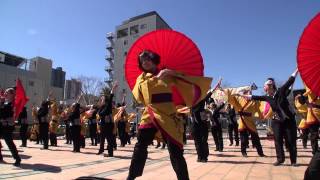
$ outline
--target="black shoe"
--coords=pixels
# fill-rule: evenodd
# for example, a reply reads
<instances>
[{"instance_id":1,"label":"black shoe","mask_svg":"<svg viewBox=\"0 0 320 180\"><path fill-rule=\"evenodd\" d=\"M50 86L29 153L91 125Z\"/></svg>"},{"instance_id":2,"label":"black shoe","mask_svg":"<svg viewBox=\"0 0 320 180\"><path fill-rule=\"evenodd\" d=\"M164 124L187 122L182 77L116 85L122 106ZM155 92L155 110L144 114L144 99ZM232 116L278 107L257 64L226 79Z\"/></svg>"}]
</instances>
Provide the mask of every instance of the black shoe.
<instances>
[{"instance_id":1,"label":"black shoe","mask_svg":"<svg viewBox=\"0 0 320 180\"><path fill-rule=\"evenodd\" d=\"M198 157L197 162L201 162L201 158L200 160Z\"/></svg>"},{"instance_id":2,"label":"black shoe","mask_svg":"<svg viewBox=\"0 0 320 180\"><path fill-rule=\"evenodd\" d=\"M266 157L266 155L262 153L263 154L259 154L260 157Z\"/></svg>"},{"instance_id":3,"label":"black shoe","mask_svg":"<svg viewBox=\"0 0 320 180\"><path fill-rule=\"evenodd\" d=\"M19 167L21 164L21 159L19 158L20 159L16 159L15 163L13 165L17 167Z\"/></svg>"},{"instance_id":4,"label":"black shoe","mask_svg":"<svg viewBox=\"0 0 320 180\"><path fill-rule=\"evenodd\" d=\"M234 143L230 143L229 146L232 146L233 144Z\"/></svg>"},{"instance_id":5,"label":"black shoe","mask_svg":"<svg viewBox=\"0 0 320 180\"><path fill-rule=\"evenodd\" d=\"M296 167L300 166L296 163L291 163L291 166Z\"/></svg>"},{"instance_id":6,"label":"black shoe","mask_svg":"<svg viewBox=\"0 0 320 180\"><path fill-rule=\"evenodd\" d=\"M219 151L219 149L215 149L214 151Z\"/></svg>"},{"instance_id":7,"label":"black shoe","mask_svg":"<svg viewBox=\"0 0 320 180\"><path fill-rule=\"evenodd\" d=\"M207 159L204 159L200 160L200 162L205 163L207 163Z\"/></svg>"},{"instance_id":8,"label":"black shoe","mask_svg":"<svg viewBox=\"0 0 320 180\"><path fill-rule=\"evenodd\" d=\"M129 177L128 176L126 180L134 180L136 178Z\"/></svg>"},{"instance_id":9,"label":"black shoe","mask_svg":"<svg viewBox=\"0 0 320 180\"><path fill-rule=\"evenodd\" d=\"M0 155L0 163L3 163L4 162L3 157L4 156Z\"/></svg>"},{"instance_id":10,"label":"black shoe","mask_svg":"<svg viewBox=\"0 0 320 180\"><path fill-rule=\"evenodd\" d=\"M237 141L235 146L239 146L239 141L238 143Z\"/></svg>"},{"instance_id":11,"label":"black shoe","mask_svg":"<svg viewBox=\"0 0 320 180\"><path fill-rule=\"evenodd\" d=\"M105 157L113 157L113 154L107 154L109 155L105 155Z\"/></svg>"},{"instance_id":12,"label":"black shoe","mask_svg":"<svg viewBox=\"0 0 320 180\"><path fill-rule=\"evenodd\" d=\"M99 151L96 155L100 155L103 154L103 151Z\"/></svg>"},{"instance_id":13,"label":"black shoe","mask_svg":"<svg viewBox=\"0 0 320 180\"><path fill-rule=\"evenodd\" d=\"M242 156L244 157L248 157L248 156L246 152L242 152Z\"/></svg>"},{"instance_id":14,"label":"black shoe","mask_svg":"<svg viewBox=\"0 0 320 180\"><path fill-rule=\"evenodd\" d=\"M284 161L277 161L273 163L274 166L278 166L284 163Z\"/></svg>"}]
</instances>

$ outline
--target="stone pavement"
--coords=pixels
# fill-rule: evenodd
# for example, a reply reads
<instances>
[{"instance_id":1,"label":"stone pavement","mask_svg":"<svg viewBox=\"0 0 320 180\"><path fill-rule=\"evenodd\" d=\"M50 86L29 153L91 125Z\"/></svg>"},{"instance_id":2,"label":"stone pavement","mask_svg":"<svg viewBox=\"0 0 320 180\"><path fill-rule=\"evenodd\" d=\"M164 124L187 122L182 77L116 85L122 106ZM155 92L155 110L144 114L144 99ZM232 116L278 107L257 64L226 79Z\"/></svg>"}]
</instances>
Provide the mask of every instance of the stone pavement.
<instances>
[{"instance_id":1,"label":"stone pavement","mask_svg":"<svg viewBox=\"0 0 320 180\"><path fill-rule=\"evenodd\" d=\"M98 146L90 146L88 140L86 149L81 149L82 153L75 153L71 152L73 146L64 144L64 140L58 140L59 147L50 147L50 150L40 150L41 145L35 145L34 142L28 142L28 148L18 148L22 159L22 164L20 168L12 166L13 160L3 140L1 140L4 147L3 151L5 164L0 164L0 179L26 179L30 180L43 179L74 179L81 176L92 176L110 179L125 179L128 173L133 147L136 140L132 140L133 144L125 147L118 147L118 150L114 152L115 156L111 158L100 155L95 155L98 151ZM275 167L271 165L275 160L275 151L273 141L267 140L262 140L263 149L267 157L260 158L254 149L248 148L248 158L242 158L239 147L232 146L228 146L228 140L224 138L225 148L224 152L215 152L212 138L209 139L210 153L208 163L200 163L196 162L197 158L193 141L190 139L185 147L185 156L188 166L190 179L212 180L215 179L233 179L242 180L273 179L281 180L290 179L303 179L304 172L311 158L311 149L303 149L300 140L298 142L298 159L299 167L291 167L288 158L283 166ZM171 166L167 150L156 149L154 146L149 146L149 154L144 171L143 176L136 179L155 180L159 179L164 180L177 179ZM16 140L16 146L20 145L20 141Z\"/></svg>"}]
</instances>

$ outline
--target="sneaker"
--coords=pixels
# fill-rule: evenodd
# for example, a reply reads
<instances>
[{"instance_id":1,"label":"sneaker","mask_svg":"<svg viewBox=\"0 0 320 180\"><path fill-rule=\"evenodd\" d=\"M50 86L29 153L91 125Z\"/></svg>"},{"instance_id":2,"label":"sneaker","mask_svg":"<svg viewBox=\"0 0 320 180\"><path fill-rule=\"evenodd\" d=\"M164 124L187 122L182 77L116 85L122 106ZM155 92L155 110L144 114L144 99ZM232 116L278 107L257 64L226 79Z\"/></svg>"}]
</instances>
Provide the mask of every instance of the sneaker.
<instances>
[{"instance_id":1,"label":"sneaker","mask_svg":"<svg viewBox=\"0 0 320 180\"><path fill-rule=\"evenodd\" d=\"M242 152L242 156L244 157L248 157L248 156L246 152Z\"/></svg>"}]
</instances>

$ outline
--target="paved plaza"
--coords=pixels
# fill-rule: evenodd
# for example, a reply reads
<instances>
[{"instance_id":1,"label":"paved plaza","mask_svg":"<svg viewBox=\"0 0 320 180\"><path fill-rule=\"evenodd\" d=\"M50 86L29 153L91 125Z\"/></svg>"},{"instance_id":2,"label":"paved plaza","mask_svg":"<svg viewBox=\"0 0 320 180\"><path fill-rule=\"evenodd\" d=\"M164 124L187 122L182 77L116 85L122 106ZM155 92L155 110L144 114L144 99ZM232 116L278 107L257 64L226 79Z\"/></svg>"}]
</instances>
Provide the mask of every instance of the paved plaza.
<instances>
[{"instance_id":1,"label":"paved plaza","mask_svg":"<svg viewBox=\"0 0 320 180\"><path fill-rule=\"evenodd\" d=\"M12 166L13 160L4 142L1 140L4 145L3 151L5 164L0 164L0 179L24 179L28 180L45 179L74 179L83 176L92 176L102 178L123 180L127 176L135 140L132 141L132 144L125 147L119 147L112 158L101 155L95 155L98 151L98 146L90 146L88 140L86 149L81 149L81 153L75 153L71 152L73 146L64 144L65 140L58 140L59 147L50 147L50 150L40 150L41 145L37 145L33 142L28 142L28 148L18 148L22 161L21 168ZM311 149L303 149L300 140L298 140L298 167L291 167L288 158L283 166L275 167L271 164L275 161L275 151L273 141L266 139L262 140L263 149L267 157L259 157L254 149L248 148L248 158L241 157L240 147L228 146L229 142L225 137L224 141L225 147L224 152L218 152L214 151L214 144L211 136L209 140L210 152L208 163L200 163L196 162L197 157L193 141L190 139L185 147L185 156L188 166L190 179L212 180L213 179L235 179L239 180L246 179L250 180L265 179L274 179L278 180L293 179L303 179L304 172L311 157ZM149 146L149 153L143 176L136 179L153 180L159 179L164 180L177 179L171 166L167 150L157 149L153 146ZM20 145L20 141L16 140L16 146Z\"/></svg>"}]
</instances>

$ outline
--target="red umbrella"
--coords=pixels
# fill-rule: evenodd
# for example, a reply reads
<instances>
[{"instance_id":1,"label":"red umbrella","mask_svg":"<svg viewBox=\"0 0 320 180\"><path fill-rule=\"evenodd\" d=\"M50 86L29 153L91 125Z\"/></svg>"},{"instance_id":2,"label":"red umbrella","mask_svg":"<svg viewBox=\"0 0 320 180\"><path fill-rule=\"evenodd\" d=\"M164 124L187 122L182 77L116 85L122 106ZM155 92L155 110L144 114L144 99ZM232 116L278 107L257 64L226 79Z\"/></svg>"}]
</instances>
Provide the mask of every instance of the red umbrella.
<instances>
[{"instance_id":1,"label":"red umbrella","mask_svg":"<svg viewBox=\"0 0 320 180\"><path fill-rule=\"evenodd\" d=\"M160 63L158 66L160 70L166 68L182 72L188 75L203 76L203 69L204 71L203 60L200 51L194 42L185 35L179 32L172 30L155 30L144 35L134 42L127 55L125 66L125 76L127 81L130 88L133 89L137 78L142 72L138 66L138 55L144 50L150 50L160 55ZM173 89L173 98L176 103L182 99L177 90Z\"/></svg>"},{"instance_id":2,"label":"red umbrella","mask_svg":"<svg viewBox=\"0 0 320 180\"><path fill-rule=\"evenodd\" d=\"M312 91L313 92L319 96L320 96L320 13L319 13L312 19L304 30L304 31L300 39L297 51L297 62L299 71L302 79L305 83Z\"/></svg>"}]
</instances>

